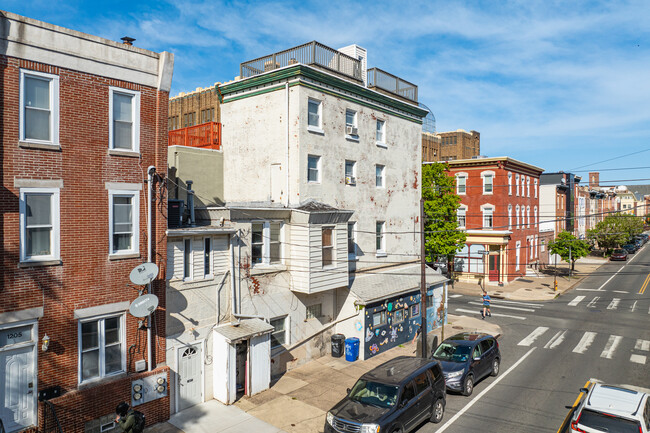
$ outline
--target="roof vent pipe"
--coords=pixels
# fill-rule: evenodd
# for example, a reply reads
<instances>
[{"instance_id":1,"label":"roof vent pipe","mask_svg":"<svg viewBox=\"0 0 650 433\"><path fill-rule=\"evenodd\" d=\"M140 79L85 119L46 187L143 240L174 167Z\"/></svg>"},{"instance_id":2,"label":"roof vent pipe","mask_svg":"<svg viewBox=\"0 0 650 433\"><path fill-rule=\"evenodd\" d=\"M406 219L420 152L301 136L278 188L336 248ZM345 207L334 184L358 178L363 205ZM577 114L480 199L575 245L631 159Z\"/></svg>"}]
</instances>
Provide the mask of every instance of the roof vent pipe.
<instances>
[{"instance_id":1,"label":"roof vent pipe","mask_svg":"<svg viewBox=\"0 0 650 433\"><path fill-rule=\"evenodd\" d=\"M195 226L195 218L194 197L194 192L192 189L193 180L189 180L186 182L187 184L188 206L190 211L190 224L191 226Z\"/></svg>"},{"instance_id":2,"label":"roof vent pipe","mask_svg":"<svg viewBox=\"0 0 650 433\"><path fill-rule=\"evenodd\" d=\"M137 39L131 37L125 36L126 37L122 37L121 39L125 45L127 45L132 46L134 41Z\"/></svg>"}]
</instances>

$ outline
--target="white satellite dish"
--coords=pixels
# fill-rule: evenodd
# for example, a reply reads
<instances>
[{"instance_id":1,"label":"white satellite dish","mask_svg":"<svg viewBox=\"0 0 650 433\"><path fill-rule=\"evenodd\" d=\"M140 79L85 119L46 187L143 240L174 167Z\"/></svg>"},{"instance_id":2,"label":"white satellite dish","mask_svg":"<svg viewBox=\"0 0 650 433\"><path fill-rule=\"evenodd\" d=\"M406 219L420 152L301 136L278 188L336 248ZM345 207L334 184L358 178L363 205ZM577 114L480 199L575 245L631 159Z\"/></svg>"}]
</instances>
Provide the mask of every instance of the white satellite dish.
<instances>
[{"instance_id":1,"label":"white satellite dish","mask_svg":"<svg viewBox=\"0 0 650 433\"><path fill-rule=\"evenodd\" d=\"M146 294L140 296L134 300L131 304L129 308L130 313L134 316L140 318L145 317L149 315L157 308L158 304L158 299L156 295L150 294Z\"/></svg>"},{"instance_id":2,"label":"white satellite dish","mask_svg":"<svg viewBox=\"0 0 650 433\"><path fill-rule=\"evenodd\" d=\"M134 284L139 285L144 285L148 284L156 278L159 272L158 266L154 263L148 262L137 266L131 271L130 275L130 279Z\"/></svg>"}]
</instances>

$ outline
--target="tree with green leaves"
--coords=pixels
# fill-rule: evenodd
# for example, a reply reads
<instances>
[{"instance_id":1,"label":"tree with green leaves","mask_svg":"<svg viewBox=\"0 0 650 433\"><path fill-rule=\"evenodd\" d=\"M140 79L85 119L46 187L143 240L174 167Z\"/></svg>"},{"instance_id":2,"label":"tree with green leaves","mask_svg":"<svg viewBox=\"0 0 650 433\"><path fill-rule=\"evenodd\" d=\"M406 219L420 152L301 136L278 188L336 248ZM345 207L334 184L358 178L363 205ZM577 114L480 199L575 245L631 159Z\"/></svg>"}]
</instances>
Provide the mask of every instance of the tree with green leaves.
<instances>
[{"instance_id":1,"label":"tree with green leaves","mask_svg":"<svg viewBox=\"0 0 650 433\"><path fill-rule=\"evenodd\" d=\"M555 240L549 243L548 248L551 253L559 255L566 262L571 262L571 270L574 270L576 260L582 257L586 257L590 251L590 246L586 241L578 239L568 231L564 231L559 234Z\"/></svg>"},{"instance_id":2,"label":"tree with green leaves","mask_svg":"<svg viewBox=\"0 0 650 433\"><path fill-rule=\"evenodd\" d=\"M458 230L457 213L461 200L456 193L455 178L448 175L448 165L444 163L423 164L422 187L422 194L424 201L424 210L425 220L424 224L425 236L425 255L432 261L439 256L447 257L449 269L453 268L453 256L461 250L466 241L465 232Z\"/></svg>"},{"instance_id":3,"label":"tree with green leaves","mask_svg":"<svg viewBox=\"0 0 650 433\"><path fill-rule=\"evenodd\" d=\"M634 236L643 232L643 219L629 214L616 214L608 216L602 221L598 223L594 229L588 230L588 237L594 239L598 244L599 248L610 250L625 244Z\"/></svg>"}]
</instances>

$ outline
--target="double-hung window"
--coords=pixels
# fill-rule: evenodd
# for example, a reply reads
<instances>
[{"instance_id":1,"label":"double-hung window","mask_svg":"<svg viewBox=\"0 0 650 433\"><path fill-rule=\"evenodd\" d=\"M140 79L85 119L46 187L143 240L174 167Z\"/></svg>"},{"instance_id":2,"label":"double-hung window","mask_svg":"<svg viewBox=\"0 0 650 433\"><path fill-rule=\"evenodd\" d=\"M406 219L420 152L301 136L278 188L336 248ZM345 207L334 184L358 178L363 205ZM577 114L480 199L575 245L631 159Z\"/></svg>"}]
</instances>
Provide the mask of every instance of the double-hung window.
<instances>
[{"instance_id":1,"label":"double-hung window","mask_svg":"<svg viewBox=\"0 0 650 433\"><path fill-rule=\"evenodd\" d=\"M493 227L493 215L494 209L491 207L484 207L482 208L483 216L483 228L490 229L494 228Z\"/></svg>"},{"instance_id":2,"label":"double-hung window","mask_svg":"<svg viewBox=\"0 0 650 433\"><path fill-rule=\"evenodd\" d=\"M529 197L530 197L530 178L528 175L526 178L526 196Z\"/></svg>"},{"instance_id":3,"label":"double-hung window","mask_svg":"<svg viewBox=\"0 0 650 433\"><path fill-rule=\"evenodd\" d=\"M193 244L192 239L184 239L183 248L183 280L188 281L193 278L193 250L192 246Z\"/></svg>"},{"instance_id":4,"label":"double-hung window","mask_svg":"<svg viewBox=\"0 0 650 433\"><path fill-rule=\"evenodd\" d=\"M310 155L308 156L307 173L307 178L308 182L313 183L320 183L320 160L321 160L320 156Z\"/></svg>"},{"instance_id":5,"label":"double-hung window","mask_svg":"<svg viewBox=\"0 0 650 433\"><path fill-rule=\"evenodd\" d=\"M494 172L489 171L491 172L484 172L480 175L483 179L483 194L493 194L493 190Z\"/></svg>"},{"instance_id":6,"label":"double-hung window","mask_svg":"<svg viewBox=\"0 0 650 433\"><path fill-rule=\"evenodd\" d=\"M509 204L508 207L508 229L511 230L512 230L512 211L513 209L511 204Z\"/></svg>"},{"instance_id":7,"label":"double-hung window","mask_svg":"<svg viewBox=\"0 0 650 433\"><path fill-rule=\"evenodd\" d=\"M385 227L385 221L376 221L376 255L381 256L386 256L386 250Z\"/></svg>"},{"instance_id":8,"label":"double-hung window","mask_svg":"<svg viewBox=\"0 0 650 433\"><path fill-rule=\"evenodd\" d=\"M213 275L212 252L212 239L208 237L204 239L203 251L204 273L204 278L209 278Z\"/></svg>"},{"instance_id":9,"label":"double-hung window","mask_svg":"<svg viewBox=\"0 0 650 433\"><path fill-rule=\"evenodd\" d=\"M322 242L321 246L322 250L322 267L330 266L333 265L334 255L334 229L331 227L323 227L322 230L322 237L321 235Z\"/></svg>"},{"instance_id":10,"label":"double-hung window","mask_svg":"<svg viewBox=\"0 0 650 433\"><path fill-rule=\"evenodd\" d=\"M376 187L379 188L384 188L385 186L385 167L386 166L377 164L375 167L376 167Z\"/></svg>"},{"instance_id":11,"label":"double-hung window","mask_svg":"<svg viewBox=\"0 0 650 433\"><path fill-rule=\"evenodd\" d=\"M308 130L318 132L323 132L322 127L322 102L314 99L309 98L308 101Z\"/></svg>"},{"instance_id":12,"label":"double-hung window","mask_svg":"<svg viewBox=\"0 0 650 433\"><path fill-rule=\"evenodd\" d=\"M508 173L508 194L511 195L512 195L512 173Z\"/></svg>"},{"instance_id":13,"label":"double-hung window","mask_svg":"<svg viewBox=\"0 0 650 433\"><path fill-rule=\"evenodd\" d=\"M357 115L357 111L346 109L345 131L346 137L351 138L358 139Z\"/></svg>"},{"instance_id":14,"label":"double-hung window","mask_svg":"<svg viewBox=\"0 0 650 433\"><path fill-rule=\"evenodd\" d=\"M536 179L534 179L534 197L537 198L538 190L538 180Z\"/></svg>"},{"instance_id":15,"label":"double-hung window","mask_svg":"<svg viewBox=\"0 0 650 433\"><path fill-rule=\"evenodd\" d=\"M97 318L79 321L78 331L79 351L79 382L81 383L121 373L126 370L126 359L124 323L124 314L116 316Z\"/></svg>"},{"instance_id":16,"label":"double-hung window","mask_svg":"<svg viewBox=\"0 0 650 433\"><path fill-rule=\"evenodd\" d=\"M60 214L59 209L60 193L58 188L20 188L20 261L29 261L58 260L60 256Z\"/></svg>"},{"instance_id":17,"label":"double-hung window","mask_svg":"<svg viewBox=\"0 0 650 433\"><path fill-rule=\"evenodd\" d=\"M516 207L516 229L521 229L520 220L520 207L518 204Z\"/></svg>"},{"instance_id":18,"label":"double-hung window","mask_svg":"<svg viewBox=\"0 0 650 433\"><path fill-rule=\"evenodd\" d=\"M466 226L466 215L467 209L464 207L459 207L457 211L457 220L459 228L465 228Z\"/></svg>"},{"instance_id":19,"label":"double-hung window","mask_svg":"<svg viewBox=\"0 0 650 433\"><path fill-rule=\"evenodd\" d=\"M286 326L287 316L271 319L270 324L274 329L271 334L271 347L273 348L281 346L287 343L286 334Z\"/></svg>"},{"instance_id":20,"label":"double-hung window","mask_svg":"<svg viewBox=\"0 0 650 433\"><path fill-rule=\"evenodd\" d=\"M345 184L353 186L356 185L356 162L354 161L349 160L345 160Z\"/></svg>"},{"instance_id":21,"label":"double-hung window","mask_svg":"<svg viewBox=\"0 0 650 433\"><path fill-rule=\"evenodd\" d=\"M111 149L123 151L139 152L140 126L140 92L133 91L125 89L110 87L109 92L109 143Z\"/></svg>"},{"instance_id":22,"label":"double-hung window","mask_svg":"<svg viewBox=\"0 0 650 433\"><path fill-rule=\"evenodd\" d=\"M456 176L457 186L457 194L462 195L466 194L466 187L467 175L463 174L459 174Z\"/></svg>"},{"instance_id":23,"label":"double-hung window","mask_svg":"<svg viewBox=\"0 0 650 433\"><path fill-rule=\"evenodd\" d=\"M356 259L356 222L348 222L347 226L348 230L347 229L348 247L348 259Z\"/></svg>"},{"instance_id":24,"label":"double-hung window","mask_svg":"<svg viewBox=\"0 0 650 433\"><path fill-rule=\"evenodd\" d=\"M376 123L376 144L379 146L386 147L386 134L385 130L386 126L386 122L383 120L377 120Z\"/></svg>"},{"instance_id":25,"label":"double-hung window","mask_svg":"<svg viewBox=\"0 0 650 433\"><path fill-rule=\"evenodd\" d=\"M516 174L516 183L515 188L516 196L519 196L520 182L520 178L519 174Z\"/></svg>"},{"instance_id":26,"label":"double-hung window","mask_svg":"<svg viewBox=\"0 0 650 433\"><path fill-rule=\"evenodd\" d=\"M252 238L251 245L252 265L263 264L267 265L280 263L282 259L281 254L281 233L282 223L275 221L252 222Z\"/></svg>"},{"instance_id":27,"label":"double-hung window","mask_svg":"<svg viewBox=\"0 0 650 433\"><path fill-rule=\"evenodd\" d=\"M25 142L59 145L59 77L55 75L32 71L20 70L20 89L19 140Z\"/></svg>"},{"instance_id":28,"label":"double-hung window","mask_svg":"<svg viewBox=\"0 0 650 433\"><path fill-rule=\"evenodd\" d=\"M127 254L135 254L139 252L139 191L125 190L109 190L109 238L110 254L114 255Z\"/></svg>"}]
</instances>

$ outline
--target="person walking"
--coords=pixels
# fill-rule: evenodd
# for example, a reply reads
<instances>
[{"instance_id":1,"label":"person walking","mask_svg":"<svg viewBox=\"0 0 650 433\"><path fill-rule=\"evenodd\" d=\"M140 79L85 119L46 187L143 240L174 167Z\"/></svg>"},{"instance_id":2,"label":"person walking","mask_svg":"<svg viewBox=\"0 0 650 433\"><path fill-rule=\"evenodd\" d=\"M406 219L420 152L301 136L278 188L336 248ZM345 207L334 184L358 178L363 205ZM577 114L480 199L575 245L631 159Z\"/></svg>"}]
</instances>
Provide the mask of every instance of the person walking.
<instances>
[{"instance_id":1,"label":"person walking","mask_svg":"<svg viewBox=\"0 0 650 433\"><path fill-rule=\"evenodd\" d=\"M116 410L117 417L115 418L115 422L117 423L124 433L136 433L135 426L136 420L134 412L126 402L122 402L117 405Z\"/></svg>"},{"instance_id":2,"label":"person walking","mask_svg":"<svg viewBox=\"0 0 650 433\"><path fill-rule=\"evenodd\" d=\"M491 317L490 304L491 299L490 297L485 290L483 290L482 301L483 305L482 316L483 320L486 316Z\"/></svg>"}]
</instances>

